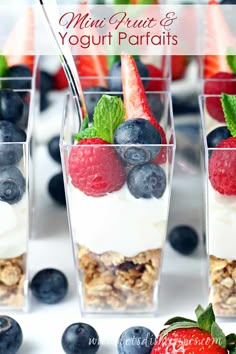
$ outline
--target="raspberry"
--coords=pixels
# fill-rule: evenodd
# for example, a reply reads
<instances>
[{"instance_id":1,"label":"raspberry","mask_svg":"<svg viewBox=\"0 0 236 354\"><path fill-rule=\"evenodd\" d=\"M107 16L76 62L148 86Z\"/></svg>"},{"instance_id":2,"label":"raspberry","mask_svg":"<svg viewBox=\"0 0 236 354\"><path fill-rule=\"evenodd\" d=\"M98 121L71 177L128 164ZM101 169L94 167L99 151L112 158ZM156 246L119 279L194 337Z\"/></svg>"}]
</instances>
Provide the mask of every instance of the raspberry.
<instances>
[{"instance_id":1,"label":"raspberry","mask_svg":"<svg viewBox=\"0 0 236 354\"><path fill-rule=\"evenodd\" d=\"M125 182L125 169L114 148L102 139L96 138L85 138L78 143L78 145L72 147L69 158L69 171L73 185L89 196L99 197L118 190L122 187ZM81 145L87 145L85 146L79 146Z\"/></svg>"},{"instance_id":2,"label":"raspberry","mask_svg":"<svg viewBox=\"0 0 236 354\"><path fill-rule=\"evenodd\" d=\"M227 195L236 195L236 137L232 137L227 139L220 142L216 147L217 150L214 150L209 161L209 177L212 185L215 190L222 194Z\"/></svg>"},{"instance_id":3,"label":"raspberry","mask_svg":"<svg viewBox=\"0 0 236 354\"><path fill-rule=\"evenodd\" d=\"M204 89L204 93L208 95L220 95L223 93L232 94L236 94L236 81L231 79L235 79L235 75L231 73L223 72L219 72L211 77L210 80L205 81ZM221 102L219 97L206 97L206 104L207 110L211 117L220 122L225 122L225 120Z\"/></svg>"}]
</instances>

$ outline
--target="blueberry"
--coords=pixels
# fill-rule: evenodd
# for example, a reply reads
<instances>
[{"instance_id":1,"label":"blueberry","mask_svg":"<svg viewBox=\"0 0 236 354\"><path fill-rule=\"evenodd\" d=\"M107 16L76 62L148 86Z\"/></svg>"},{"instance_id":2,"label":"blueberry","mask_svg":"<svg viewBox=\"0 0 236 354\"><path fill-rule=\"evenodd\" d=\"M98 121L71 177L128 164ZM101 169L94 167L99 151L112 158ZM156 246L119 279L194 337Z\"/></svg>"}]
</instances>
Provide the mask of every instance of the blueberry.
<instances>
[{"instance_id":1,"label":"blueberry","mask_svg":"<svg viewBox=\"0 0 236 354\"><path fill-rule=\"evenodd\" d=\"M40 71L39 76L40 74L40 84L39 86L40 90L40 94L49 92L49 91L53 90L54 85L53 80L53 76L47 72L45 71Z\"/></svg>"},{"instance_id":2,"label":"blueberry","mask_svg":"<svg viewBox=\"0 0 236 354\"><path fill-rule=\"evenodd\" d=\"M47 93L44 93L40 94L40 112L42 112L46 110L50 105L50 104Z\"/></svg>"},{"instance_id":3,"label":"blueberry","mask_svg":"<svg viewBox=\"0 0 236 354\"><path fill-rule=\"evenodd\" d=\"M121 72L121 61L118 61L113 64L110 70L108 75L109 77L108 84L110 91L115 92L122 92ZM149 71L145 64L144 64L139 60L137 58L136 63L139 74L142 78L147 78L142 80L144 87L146 87L148 83Z\"/></svg>"},{"instance_id":4,"label":"blueberry","mask_svg":"<svg viewBox=\"0 0 236 354\"><path fill-rule=\"evenodd\" d=\"M17 92L14 91L9 89L2 89L4 90L0 90L0 120L5 120L9 121L13 123L17 123L22 118L24 110L24 102Z\"/></svg>"},{"instance_id":5,"label":"blueberry","mask_svg":"<svg viewBox=\"0 0 236 354\"><path fill-rule=\"evenodd\" d=\"M150 354L155 343L156 339L156 338L152 331L145 327L138 326L136 327L131 327L125 330L121 335L118 342L118 353L121 354Z\"/></svg>"},{"instance_id":6,"label":"blueberry","mask_svg":"<svg viewBox=\"0 0 236 354\"><path fill-rule=\"evenodd\" d=\"M50 139L50 141L48 143L48 150L50 155L53 159L55 161L59 163L60 165L61 161L60 150L59 146L60 136L58 135Z\"/></svg>"},{"instance_id":7,"label":"blueberry","mask_svg":"<svg viewBox=\"0 0 236 354\"><path fill-rule=\"evenodd\" d=\"M123 160L129 164L134 165L142 164L148 162L152 160L156 157L160 150L160 146L141 146L144 145L156 144L161 144L161 137L159 131L150 123L147 120L140 118L136 119L130 119L119 125L115 132L114 137L114 143L121 145L136 145L134 146L122 146L116 147L116 150Z\"/></svg>"},{"instance_id":8,"label":"blueberry","mask_svg":"<svg viewBox=\"0 0 236 354\"><path fill-rule=\"evenodd\" d=\"M3 87L6 88L14 89L19 90L29 90L31 87L31 79L32 75L30 70L28 66L24 65L15 65L10 67L9 67L7 71L6 76L11 78L11 80L4 80L3 83ZM19 94L23 97L28 93L26 92L19 92ZM23 78L21 79L16 79L18 78ZM13 79L16 78L15 80Z\"/></svg>"},{"instance_id":9,"label":"blueberry","mask_svg":"<svg viewBox=\"0 0 236 354\"><path fill-rule=\"evenodd\" d=\"M196 94L188 94L190 95L178 96L172 96L173 109L174 115L180 115L195 114L199 114L199 110L198 97Z\"/></svg>"},{"instance_id":10,"label":"blueberry","mask_svg":"<svg viewBox=\"0 0 236 354\"><path fill-rule=\"evenodd\" d=\"M0 162L0 166L11 165L16 163L21 159L23 155L23 151L22 144L18 144L26 141L26 135L24 131L16 126L16 125L8 121L0 121ZM1 144L4 142L8 143L13 142L17 143L15 144Z\"/></svg>"},{"instance_id":11,"label":"blueberry","mask_svg":"<svg viewBox=\"0 0 236 354\"><path fill-rule=\"evenodd\" d=\"M22 344L23 340L23 334L20 326L19 323L12 318L8 316L2 315L0 315L0 354L13 354L17 353Z\"/></svg>"},{"instance_id":12,"label":"blueberry","mask_svg":"<svg viewBox=\"0 0 236 354\"><path fill-rule=\"evenodd\" d=\"M85 94L85 99L87 111L89 118L89 122L92 122L93 120L93 116L95 107L102 96L103 93L109 91L107 88L98 86L92 86L85 89L84 92L88 92L88 94Z\"/></svg>"},{"instance_id":13,"label":"blueberry","mask_svg":"<svg viewBox=\"0 0 236 354\"><path fill-rule=\"evenodd\" d=\"M207 142L208 148L215 148L221 141L230 137L231 137L231 133L230 132L226 126L221 126L223 127L219 127L210 132L207 136Z\"/></svg>"},{"instance_id":14,"label":"blueberry","mask_svg":"<svg viewBox=\"0 0 236 354\"><path fill-rule=\"evenodd\" d=\"M17 126L21 128L22 129L27 129L29 117L29 105L28 103L24 101L24 106L23 113L21 118L18 123L17 121Z\"/></svg>"},{"instance_id":15,"label":"blueberry","mask_svg":"<svg viewBox=\"0 0 236 354\"><path fill-rule=\"evenodd\" d=\"M236 0L223 0L219 3L222 5L235 5L236 4Z\"/></svg>"},{"instance_id":16,"label":"blueberry","mask_svg":"<svg viewBox=\"0 0 236 354\"><path fill-rule=\"evenodd\" d=\"M59 204L64 206L66 205L65 194L64 186L63 177L62 173L58 173L51 178L49 182L48 189L49 193L53 200Z\"/></svg>"},{"instance_id":17,"label":"blueberry","mask_svg":"<svg viewBox=\"0 0 236 354\"><path fill-rule=\"evenodd\" d=\"M176 227L171 230L168 236L169 241L172 247L177 251L182 254L187 255L191 254L196 248L198 244L198 236L195 230L189 226L181 225Z\"/></svg>"},{"instance_id":18,"label":"blueberry","mask_svg":"<svg viewBox=\"0 0 236 354\"><path fill-rule=\"evenodd\" d=\"M99 347L99 338L97 333L95 329L91 326L85 323L74 323L67 327L62 336L61 342L63 349L66 354L94 354L98 351Z\"/></svg>"},{"instance_id":19,"label":"blueberry","mask_svg":"<svg viewBox=\"0 0 236 354\"><path fill-rule=\"evenodd\" d=\"M66 276L60 271L56 269L48 268L40 271L34 276L31 282L31 290L34 296L41 302L47 304L54 304L59 302L64 299L67 293L68 289L68 282Z\"/></svg>"},{"instance_id":20,"label":"blueberry","mask_svg":"<svg viewBox=\"0 0 236 354\"><path fill-rule=\"evenodd\" d=\"M166 176L164 170L160 166L151 163L147 163L147 164L136 166L130 171L127 178L127 182L128 188L131 194L136 198L152 198L150 197L160 198L163 194L166 188Z\"/></svg>"},{"instance_id":21,"label":"blueberry","mask_svg":"<svg viewBox=\"0 0 236 354\"><path fill-rule=\"evenodd\" d=\"M155 118L159 123L161 119L164 111L164 106L162 101L160 95L154 94L147 93L148 104Z\"/></svg>"},{"instance_id":22,"label":"blueberry","mask_svg":"<svg viewBox=\"0 0 236 354\"><path fill-rule=\"evenodd\" d=\"M20 171L17 167L13 166L8 166L10 167L4 167L0 168L0 200L6 202L10 204L14 204L18 202L22 197L25 191L26 185L25 179Z\"/></svg>"}]
</instances>

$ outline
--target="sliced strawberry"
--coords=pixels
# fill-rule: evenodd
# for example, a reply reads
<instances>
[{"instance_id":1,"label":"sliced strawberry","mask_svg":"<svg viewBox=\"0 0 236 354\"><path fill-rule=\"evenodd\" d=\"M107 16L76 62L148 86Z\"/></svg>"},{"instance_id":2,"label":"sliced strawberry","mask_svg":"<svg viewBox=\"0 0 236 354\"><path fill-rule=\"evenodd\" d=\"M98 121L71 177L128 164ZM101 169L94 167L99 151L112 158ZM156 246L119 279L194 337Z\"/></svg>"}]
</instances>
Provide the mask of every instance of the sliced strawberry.
<instances>
[{"instance_id":1,"label":"sliced strawberry","mask_svg":"<svg viewBox=\"0 0 236 354\"><path fill-rule=\"evenodd\" d=\"M214 10L209 6L207 9L207 46L206 48L209 53L224 53L227 47L233 46L234 40L229 28L222 15L220 6L216 0L210 0L208 5L214 5ZM230 69L227 63L225 55L206 55L203 59L203 74L206 79L221 71L230 72Z\"/></svg>"},{"instance_id":2,"label":"sliced strawberry","mask_svg":"<svg viewBox=\"0 0 236 354\"><path fill-rule=\"evenodd\" d=\"M54 76L53 79L54 85L54 89L58 90L62 90L68 87L68 81L64 71L63 67L61 66Z\"/></svg>"},{"instance_id":3,"label":"sliced strawberry","mask_svg":"<svg viewBox=\"0 0 236 354\"><path fill-rule=\"evenodd\" d=\"M79 76L80 76L81 80L81 84L83 89L93 86L99 86L106 87L107 83L105 77L109 76L108 75L108 63L107 56L101 55L96 55L94 52L94 55L88 55L78 56L76 59L76 64ZM92 77L92 79L83 79L83 77Z\"/></svg>"},{"instance_id":4,"label":"sliced strawberry","mask_svg":"<svg viewBox=\"0 0 236 354\"><path fill-rule=\"evenodd\" d=\"M26 11L22 17L18 20L13 28L10 33L6 41L2 52L6 57L9 66L17 65L22 64L27 65L33 72L34 62L34 30L35 24L34 13L32 7L28 7Z\"/></svg>"},{"instance_id":5,"label":"sliced strawberry","mask_svg":"<svg viewBox=\"0 0 236 354\"><path fill-rule=\"evenodd\" d=\"M124 102L126 114L126 119L144 118L154 125L161 135L163 144L166 144L166 138L165 133L163 129L157 121L153 115L149 107L146 94L134 59L131 55L125 54L121 54L121 69L123 92ZM155 160L156 163L164 163L166 160L166 149L163 147Z\"/></svg>"},{"instance_id":6,"label":"sliced strawberry","mask_svg":"<svg viewBox=\"0 0 236 354\"><path fill-rule=\"evenodd\" d=\"M172 55L171 58L171 66L172 78L173 80L177 80L181 79L184 75L186 71L188 64L188 56L184 55Z\"/></svg>"}]
</instances>

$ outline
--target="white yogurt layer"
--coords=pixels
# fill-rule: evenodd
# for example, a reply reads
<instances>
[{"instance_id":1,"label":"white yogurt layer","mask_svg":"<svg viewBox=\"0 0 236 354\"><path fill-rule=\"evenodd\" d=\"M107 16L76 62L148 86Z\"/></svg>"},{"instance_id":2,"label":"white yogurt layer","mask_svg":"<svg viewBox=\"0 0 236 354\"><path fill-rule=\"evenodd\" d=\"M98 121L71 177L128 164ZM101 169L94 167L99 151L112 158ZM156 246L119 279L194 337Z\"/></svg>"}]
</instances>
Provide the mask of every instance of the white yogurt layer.
<instances>
[{"instance_id":1,"label":"white yogurt layer","mask_svg":"<svg viewBox=\"0 0 236 354\"><path fill-rule=\"evenodd\" d=\"M209 210L209 254L220 258L231 259L236 259L236 196L226 196L221 194L212 188L210 181L208 186Z\"/></svg>"},{"instance_id":2,"label":"white yogurt layer","mask_svg":"<svg viewBox=\"0 0 236 354\"><path fill-rule=\"evenodd\" d=\"M130 193L126 185L120 190L102 197L89 197L69 183L68 188L70 213L74 242L87 247L93 252L99 254L108 251L114 251L128 257L132 257L141 252L157 248L162 248L165 240L166 234L168 214L169 192L167 188L163 196L159 199L154 198L148 199L136 199Z\"/></svg>"},{"instance_id":3,"label":"white yogurt layer","mask_svg":"<svg viewBox=\"0 0 236 354\"><path fill-rule=\"evenodd\" d=\"M27 252L28 226L28 209L27 207L28 203L27 199L26 194L24 196L18 203L11 205L5 202L0 201L0 259L13 258L19 256Z\"/></svg>"}]
</instances>

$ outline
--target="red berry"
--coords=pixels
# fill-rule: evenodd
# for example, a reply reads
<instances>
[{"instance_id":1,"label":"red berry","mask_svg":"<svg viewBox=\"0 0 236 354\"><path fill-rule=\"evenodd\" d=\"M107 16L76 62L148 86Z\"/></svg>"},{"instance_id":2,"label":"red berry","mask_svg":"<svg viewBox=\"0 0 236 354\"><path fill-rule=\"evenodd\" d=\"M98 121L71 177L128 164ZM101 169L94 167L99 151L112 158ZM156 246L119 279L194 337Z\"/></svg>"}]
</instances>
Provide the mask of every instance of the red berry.
<instances>
[{"instance_id":1,"label":"red berry","mask_svg":"<svg viewBox=\"0 0 236 354\"><path fill-rule=\"evenodd\" d=\"M201 330L197 328L189 328L185 329L178 329L172 331L163 338L160 336L158 337L154 346L152 349L151 354L176 354L180 353L191 354L227 354L227 350L221 347L215 343L212 336L208 333Z\"/></svg>"},{"instance_id":2,"label":"red berry","mask_svg":"<svg viewBox=\"0 0 236 354\"><path fill-rule=\"evenodd\" d=\"M231 79L235 79L235 75L231 73L223 72L218 72L217 74L213 75L210 79L205 81L204 88L204 94L209 95L220 95L223 93L232 94L236 94L236 81ZM207 110L211 117L221 122L225 122L224 114L223 111L220 99L220 97L206 97L206 106Z\"/></svg>"},{"instance_id":3,"label":"red berry","mask_svg":"<svg viewBox=\"0 0 236 354\"><path fill-rule=\"evenodd\" d=\"M54 84L54 88L57 90L62 90L68 87L68 81L63 68L62 65L54 76L53 78Z\"/></svg>"},{"instance_id":4,"label":"red berry","mask_svg":"<svg viewBox=\"0 0 236 354\"><path fill-rule=\"evenodd\" d=\"M171 58L171 65L172 79L174 80L178 80L182 78L185 74L188 65L189 59L188 61L188 56L184 55L172 55Z\"/></svg>"},{"instance_id":5,"label":"red berry","mask_svg":"<svg viewBox=\"0 0 236 354\"><path fill-rule=\"evenodd\" d=\"M99 197L118 190L122 187L126 180L124 167L114 148L105 141L98 138L85 138L78 143L77 145L72 147L69 158L69 171L73 185L88 196Z\"/></svg>"},{"instance_id":6,"label":"red berry","mask_svg":"<svg viewBox=\"0 0 236 354\"><path fill-rule=\"evenodd\" d=\"M222 194L227 195L236 195L236 137L232 137L227 139L220 142L216 147L217 150L214 150L210 158L209 163L209 177L212 185L215 190Z\"/></svg>"},{"instance_id":7,"label":"red berry","mask_svg":"<svg viewBox=\"0 0 236 354\"><path fill-rule=\"evenodd\" d=\"M165 91L167 87L166 88L166 83L164 77L163 79L163 75L162 70L155 66L151 64L146 64L146 66L148 69L150 78L151 78L148 82L147 86L146 87L146 91Z\"/></svg>"}]
</instances>

